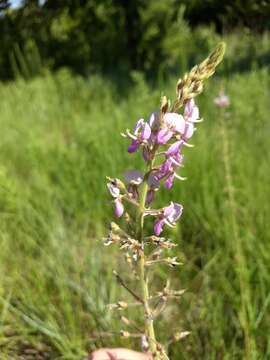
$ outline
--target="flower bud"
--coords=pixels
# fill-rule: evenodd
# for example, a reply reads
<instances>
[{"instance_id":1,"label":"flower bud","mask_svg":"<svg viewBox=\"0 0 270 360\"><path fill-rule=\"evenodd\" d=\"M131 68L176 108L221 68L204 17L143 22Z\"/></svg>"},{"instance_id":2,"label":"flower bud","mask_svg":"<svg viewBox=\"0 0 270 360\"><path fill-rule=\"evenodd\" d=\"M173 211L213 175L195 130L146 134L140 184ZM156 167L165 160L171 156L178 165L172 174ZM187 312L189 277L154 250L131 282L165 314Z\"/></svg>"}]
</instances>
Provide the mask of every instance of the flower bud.
<instances>
[{"instance_id":1,"label":"flower bud","mask_svg":"<svg viewBox=\"0 0 270 360\"><path fill-rule=\"evenodd\" d=\"M116 217L121 217L123 215L124 211L124 207L122 203L121 199L117 198L118 199L114 200L115 209L115 213Z\"/></svg>"},{"instance_id":2,"label":"flower bud","mask_svg":"<svg viewBox=\"0 0 270 360\"><path fill-rule=\"evenodd\" d=\"M168 110L169 106L169 102L166 96L163 96L161 99L161 105L160 109L163 114L165 114Z\"/></svg>"}]
</instances>

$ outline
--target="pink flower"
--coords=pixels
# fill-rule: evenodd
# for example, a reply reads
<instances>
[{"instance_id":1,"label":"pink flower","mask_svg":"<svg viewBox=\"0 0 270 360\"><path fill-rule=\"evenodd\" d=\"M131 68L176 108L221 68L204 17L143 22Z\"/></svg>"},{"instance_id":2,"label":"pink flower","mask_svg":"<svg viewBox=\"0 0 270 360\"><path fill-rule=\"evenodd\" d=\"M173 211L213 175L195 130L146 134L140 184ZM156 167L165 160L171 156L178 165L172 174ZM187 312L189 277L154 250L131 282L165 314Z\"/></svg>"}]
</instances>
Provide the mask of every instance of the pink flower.
<instances>
[{"instance_id":1,"label":"pink flower","mask_svg":"<svg viewBox=\"0 0 270 360\"><path fill-rule=\"evenodd\" d=\"M178 133L180 134L184 134L185 130L185 121L182 115L175 113L166 113L163 118L164 123L164 127L163 127L158 131L157 136L157 143L160 144L166 144L173 136L173 135Z\"/></svg>"},{"instance_id":2,"label":"pink flower","mask_svg":"<svg viewBox=\"0 0 270 360\"><path fill-rule=\"evenodd\" d=\"M219 95L214 100L214 102L218 107L223 108L228 107L230 104L230 100L229 96L225 95L224 91L220 91Z\"/></svg>"},{"instance_id":3,"label":"pink flower","mask_svg":"<svg viewBox=\"0 0 270 360\"><path fill-rule=\"evenodd\" d=\"M182 146L183 146L184 142L185 141L182 140L178 141L174 143L170 146L166 152L166 155L170 157L171 156L173 156L179 153Z\"/></svg>"},{"instance_id":4,"label":"pink flower","mask_svg":"<svg viewBox=\"0 0 270 360\"><path fill-rule=\"evenodd\" d=\"M184 178L180 177L176 172L181 165L183 161L183 157L184 158L182 154L180 154L179 150L182 145L182 140L171 145L171 150L169 147L168 151L169 151L167 159L163 162L156 173L155 172L155 176L160 182L160 180L165 179L165 180L164 184L165 188L169 189L173 186L173 182L175 177L181 180L184 180Z\"/></svg>"},{"instance_id":5,"label":"pink flower","mask_svg":"<svg viewBox=\"0 0 270 360\"><path fill-rule=\"evenodd\" d=\"M192 98L186 103L184 111L184 119L188 122L192 123L196 122L199 118L199 109L196 105L194 99Z\"/></svg>"}]
</instances>

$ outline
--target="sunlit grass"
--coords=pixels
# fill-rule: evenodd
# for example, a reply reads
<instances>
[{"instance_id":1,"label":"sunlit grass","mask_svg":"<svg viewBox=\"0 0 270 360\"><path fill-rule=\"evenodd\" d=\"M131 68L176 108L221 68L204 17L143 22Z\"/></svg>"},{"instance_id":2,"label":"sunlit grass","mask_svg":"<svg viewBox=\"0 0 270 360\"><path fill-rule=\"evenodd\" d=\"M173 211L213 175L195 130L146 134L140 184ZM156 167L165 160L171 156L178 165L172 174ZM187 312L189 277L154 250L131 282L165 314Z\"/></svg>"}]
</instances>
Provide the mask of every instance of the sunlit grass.
<instances>
[{"instance_id":1,"label":"sunlit grass","mask_svg":"<svg viewBox=\"0 0 270 360\"><path fill-rule=\"evenodd\" d=\"M84 80L63 72L54 77L49 76L26 83L18 82L0 86L1 111L0 116L1 137L0 144L0 246L0 347L1 359L19 358L28 348L39 349L53 359L80 359L87 350L106 343L117 344L117 339L92 339L96 331L117 330L121 328L118 318L107 312L106 305L122 297L112 275L112 269L119 266L119 259L113 249L103 248L101 240L112 215L112 211L104 184L106 175L117 176L126 170L136 167L135 158L127 154L125 141L120 136L120 131L131 126L137 118L143 116L147 119L151 111L158 105L161 92L171 95L175 78L162 89L154 90L147 87L139 76L135 75L136 83L124 94L119 94L113 84L99 78ZM221 79L208 82L206 91L198 100L204 121L193 138L195 148L186 152L184 174L189 181L179 183L170 193L163 192L163 201L168 203L171 198L184 204L184 213L180 224L171 235L179 244L178 251L185 264L173 273L176 285L189 289L180 304L170 308L166 313L165 326L192 330L192 335L172 350L173 359L221 359L245 358L244 332L242 328L240 292L227 191L218 111L212 103L219 89ZM269 166L270 160L269 143L270 127L269 119L270 77L266 71L232 76L224 82L232 103L226 125L229 138L230 160L236 203L235 219L241 240L241 252L247 266L241 269L245 288L250 295L248 306L249 333L257 345L252 358L267 359L270 355L269 329L270 283ZM121 340L122 344L131 345L127 340ZM166 327L159 330L166 335ZM164 278L161 270L160 281Z\"/></svg>"}]
</instances>

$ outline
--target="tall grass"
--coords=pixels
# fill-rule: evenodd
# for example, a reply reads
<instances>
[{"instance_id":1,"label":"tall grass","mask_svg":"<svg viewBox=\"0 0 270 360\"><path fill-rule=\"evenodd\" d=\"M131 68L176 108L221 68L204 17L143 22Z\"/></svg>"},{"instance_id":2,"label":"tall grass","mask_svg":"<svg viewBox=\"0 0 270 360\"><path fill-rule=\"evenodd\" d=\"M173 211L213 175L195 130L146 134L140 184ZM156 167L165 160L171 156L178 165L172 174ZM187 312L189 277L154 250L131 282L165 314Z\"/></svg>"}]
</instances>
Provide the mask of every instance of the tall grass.
<instances>
[{"instance_id":1,"label":"tall grass","mask_svg":"<svg viewBox=\"0 0 270 360\"><path fill-rule=\"evenodd\" d=\"M112 275L112 269L122 265L114 249L104 249L101 241L112 213L104 182L106 175L114 176L138 165L126 152L126 143L118 134L141 116L147 117L159 102L160 91L147 86L139 74L134 74L134 86L121 95L112 83L97 77L86 80L61 72L57 75L38 78L26 83L21 80L7 85L0 85L0 126L1 130L0 147L0 345L1 359L39 358L60 359L79 359L89 350L102 345L114 345L139 346L125 339L94 337L97 331L120 330L119 318L107 311L106 304L122 297ZM172 236L179 245L176 252L184 260L184 267L174 271L174 280L177 286L189 289L181 302L169 308L165 315L165 327L158 330L166 336L166 327L190 329L193 334L183 342L171 348L171 359L268 359L270 355L269 327L270 285L270 234L269 141L270 129L269 120L270 76L266 70L209 81L206 91L198 100L204 121L194 137L195 149L186 152L184 174L189 180L179 184L167 195L164 191L162 202L169 202L171 198L183 203L184 213L181 221ZM222 80L232 101L229 117L221 121L219 111L212 105ZM225 152L221 127L226 131L229 146ZM173 90L173 79L162 90L169 95ZM233 188L233 209L227 187ZM247 353L246 342L247 335L253 345ZM165 271L160 270L160 284L164 283ZM230 185L226 168L226 162L230 170ZM123 264L122 275L128 276ZM129 316L138 317L135 312Z\"/></svg>"}]
</instances>

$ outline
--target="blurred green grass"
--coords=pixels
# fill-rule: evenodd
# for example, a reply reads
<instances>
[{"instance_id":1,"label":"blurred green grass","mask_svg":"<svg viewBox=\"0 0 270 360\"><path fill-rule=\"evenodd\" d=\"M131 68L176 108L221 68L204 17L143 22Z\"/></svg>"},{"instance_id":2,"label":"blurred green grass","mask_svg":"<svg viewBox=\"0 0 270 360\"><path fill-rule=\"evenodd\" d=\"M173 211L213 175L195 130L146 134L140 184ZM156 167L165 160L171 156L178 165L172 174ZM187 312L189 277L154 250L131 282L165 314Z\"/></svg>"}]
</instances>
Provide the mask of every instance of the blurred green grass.
<instances>
[{"instance_id":1,"label":"blurred green grass","mask_svg":"<svg viewBox=\"0 0 270 360\"><path fill-rule=\"evenodd\" d=\"M63 71L53 76L49 75L26 82L21 80L0 86L1 111L0 166L0 347L1 359L27 359L27 348L35 349L52 359L80 359L87 351L103 344L139 346L127 340L92 338L94 331L118 331L121 327L118 318L106 310L106 304L121 298L122 294L112 276L112 269L119 266L124 277L126 272L115 249L103 247L101 240L112 216L112 212L105 184L106 175L121 177L126 170L141 166L140 156L129 156L126 151L127 143L119 134L127 127L132 128L135 120L142 116L146 118L158 106L161 92L172 97L176 78L158 88L148 87L139 73L133 73L133 86L121 95L113 83L98 77L86 80ZM189 289L180 303L169 307L159 331L162 336L175 329L192 330L192 335L171 350L173 359L246 359L245 333L252 343L250 359L268 359L270 355L269 327L270 279L270 237L269 140L270 128L269 121L270 75L263 69L248 73L236 74L227 78L215 78L207 83L206 91L198 98L201 114L204 119L193 139L195 149L187 149L183 175L188 177L188 181L179 183L169 192L161 191L160 205L173 199L184 204L184 214L176 230L169 234L180 244L176 251L184 261L184 266L172 272L176 286ZM233 210L229 201L224 161L222 126L226 129L229 142L229 155L236 206ZM232 103L225 124L221 124L218 111L212 103L223 83ZM166 274L161 268L157 283L164 281ZM232 231L232 217L237 226L237 237Z\"/></svg>"}]
</instances>

